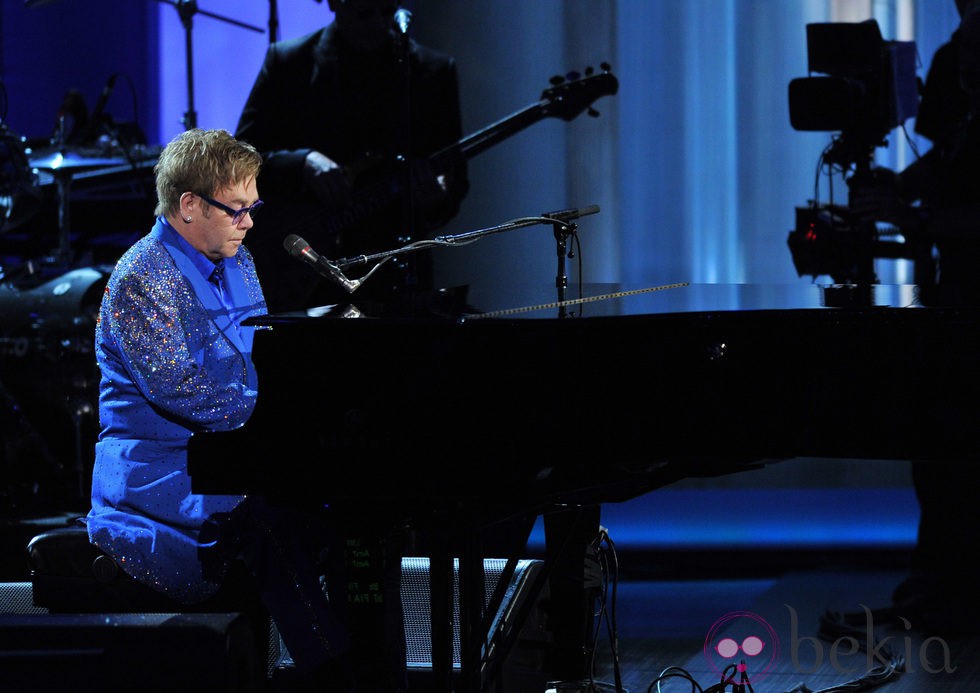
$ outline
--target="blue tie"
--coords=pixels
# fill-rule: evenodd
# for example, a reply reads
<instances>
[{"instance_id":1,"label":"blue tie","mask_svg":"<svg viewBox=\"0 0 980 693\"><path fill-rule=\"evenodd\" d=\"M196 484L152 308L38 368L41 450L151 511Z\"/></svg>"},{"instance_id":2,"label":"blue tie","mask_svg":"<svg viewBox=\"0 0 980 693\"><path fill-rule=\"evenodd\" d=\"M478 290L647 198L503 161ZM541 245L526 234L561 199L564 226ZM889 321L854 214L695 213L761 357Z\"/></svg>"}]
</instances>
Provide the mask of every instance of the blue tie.
<instances>
[{"instance_id":1,"label":"blue tie","mask_svg":"<svg viewBox=\"0 0 980 693\"><path fill-rule=\"evenodd\" d=\"M219 289L223 288L224 263L220 262L216 264L214 269L209 277L209 281L216 285Z\"/></svg>"}]
</instances>

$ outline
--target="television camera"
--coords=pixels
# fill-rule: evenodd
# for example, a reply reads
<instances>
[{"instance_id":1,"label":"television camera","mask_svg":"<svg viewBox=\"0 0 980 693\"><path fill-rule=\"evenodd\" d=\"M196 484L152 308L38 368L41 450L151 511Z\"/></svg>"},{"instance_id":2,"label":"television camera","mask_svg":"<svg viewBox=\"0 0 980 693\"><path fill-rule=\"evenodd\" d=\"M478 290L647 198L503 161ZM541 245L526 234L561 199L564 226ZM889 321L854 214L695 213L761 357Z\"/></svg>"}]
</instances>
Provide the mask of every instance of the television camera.
<instances>
[{"instance_id":1,"label":"television camera","mask_svg":"<svg viewBox=\"0 0 980 693\"><path fill-rule=\"evenodd\" d=\"M819 170L828 169L831 176L838 171L850 189L875 182L876 171L872 167L875 148L887 146L888 133L917 113L920 87L916 72L916 48L914 42L884 41L876 19L853 23L811 23L806 26L809 76L791 80L789 87L790 123L795 130L835 132L830 145L822 152ZM874 261L876 257L895 258L912 257L904 243L884 240L874 223L854 221L846 206L822 203L817 198L804 207L797 207L795 228L789 234L788 243L798 275L829 275L837 283L876 284Z\"/></svg>"}]
</instances>

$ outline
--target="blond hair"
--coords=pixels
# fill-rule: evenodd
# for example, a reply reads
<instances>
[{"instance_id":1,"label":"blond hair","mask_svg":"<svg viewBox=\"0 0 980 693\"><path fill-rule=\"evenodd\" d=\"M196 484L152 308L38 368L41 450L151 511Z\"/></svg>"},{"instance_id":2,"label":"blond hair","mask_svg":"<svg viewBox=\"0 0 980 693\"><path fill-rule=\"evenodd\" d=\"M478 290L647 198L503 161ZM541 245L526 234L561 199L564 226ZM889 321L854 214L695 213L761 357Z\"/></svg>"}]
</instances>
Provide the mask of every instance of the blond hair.
<instances>
[{"instance_id":1,"label":"blond hair","mask_svg":"<svg viewBox=\"0 0 980 693\"><path fill-rule=\"evenodd\" d=\"M211 196L217 191L257 177L262 163L261 155L252 145L236 139L227 130L194 128L178 134L163 149L154 168L156 179L157 204L154 215L179 214L181 196L187 191L200 195Z\"/></svg>"}]
</instances>

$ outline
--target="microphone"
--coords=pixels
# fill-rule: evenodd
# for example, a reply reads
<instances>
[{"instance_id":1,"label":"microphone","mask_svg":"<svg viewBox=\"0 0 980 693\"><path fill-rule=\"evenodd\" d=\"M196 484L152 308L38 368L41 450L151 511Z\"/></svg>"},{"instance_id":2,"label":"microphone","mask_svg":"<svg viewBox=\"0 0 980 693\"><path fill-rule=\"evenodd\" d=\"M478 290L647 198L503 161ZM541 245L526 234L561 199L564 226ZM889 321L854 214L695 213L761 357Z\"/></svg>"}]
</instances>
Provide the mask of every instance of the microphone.
<instances>
[{"instance_id":1,"label":"microphone","mask_svg":"<svg viewBox=\"0 0 980 693\"><path fill-rule=\"evenodd\" d=\"M290 234L284 239L283 246L290 256L298 258L312 267L323 277L342 288L348 293L353 293L361 284L361 280L351 280L345 276L339 268L330 261L314 251L306 241L296 234Z\"/></svg>"},{"instance_id":2,"label":"microphone","mask_svg":"<svg viewBox=\"0 0 980 693\"><path fill-rule=\"evenodd\" d=\"M407 34L412 17L412 13L408 10L400 6L394 13L394 21L399 31L403 34Z\"/></svg>"},{"instance_id":3,"label":"microphone","mask_svg":"<svg viewBox=\"0 0 980 693\"><path fill-rule=\"evenodd\" d=\"M575 208L556 211L542 214L541 216L559 221L567 221L579 218L579 217L594 214L599 212L599 205L591 205L581 208Z\"/></svg>"},{"instance_id":4,"label":"microphone","mask_svg":"<svg viewBox=\"0 0 980 693\"><path fill-rule=\"evenodd\" d=\"M101 121L110 96L114 88L119 73L112 73L108 79L89 119L88 138L95 139L101 126Z\"/></svg>"}]
</instances>

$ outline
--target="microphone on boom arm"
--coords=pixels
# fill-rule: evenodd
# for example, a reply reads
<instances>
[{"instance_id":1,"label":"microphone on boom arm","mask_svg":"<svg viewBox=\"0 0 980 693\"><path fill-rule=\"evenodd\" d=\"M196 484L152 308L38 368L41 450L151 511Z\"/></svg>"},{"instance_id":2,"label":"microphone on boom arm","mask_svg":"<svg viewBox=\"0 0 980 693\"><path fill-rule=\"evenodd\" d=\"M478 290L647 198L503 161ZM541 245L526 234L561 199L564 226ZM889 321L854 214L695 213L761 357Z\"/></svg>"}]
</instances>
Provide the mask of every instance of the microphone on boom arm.
<instances>
[{"instance_id":1,"label":"microphone on boom arm","mask_svg":"<svg viewBox=\"0 0 980 693\"><path fill-rule=\"evenodd\" d=\"M331 261L316 253L304 239L295 234L290 234L284 239L283 246L289 255L299 259L309 265L322 276L349 293L353 293L361 284L362 280L352 280L345 276L341 270Z\"/></svg>"},{"instance_id":2,"label":"microphone on boom arm","mask_svg":"<svg viewBox=\"0 0 980 693\"><path fill-rule=\"evenodd\" d=\"M86 140L91 141L97 140L104 126L105 110L116 83L118 77L118 73L113 73L109 77L91 114L86 135Z\"/></svg>"}]
</instances>

